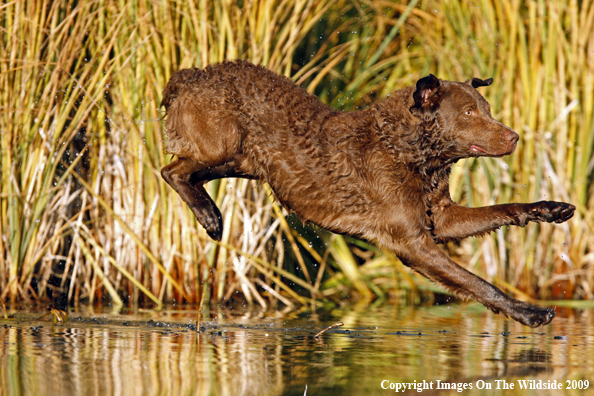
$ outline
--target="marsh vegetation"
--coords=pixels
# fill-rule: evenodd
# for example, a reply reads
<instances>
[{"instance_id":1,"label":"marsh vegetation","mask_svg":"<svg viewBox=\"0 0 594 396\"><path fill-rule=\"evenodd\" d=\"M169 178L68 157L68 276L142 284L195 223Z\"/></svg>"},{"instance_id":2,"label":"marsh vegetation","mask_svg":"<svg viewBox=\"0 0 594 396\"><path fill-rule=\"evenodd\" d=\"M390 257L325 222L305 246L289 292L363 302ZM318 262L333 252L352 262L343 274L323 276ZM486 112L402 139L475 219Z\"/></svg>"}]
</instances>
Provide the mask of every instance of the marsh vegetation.
<instances>
[{"instance_id":1,"label":"marsh vegetation","mask_svg":"<svg viewBox=\"0 0 594 396\"><path fill-rule=\"evenodd\" d=\"M391 253L382 251L366 242L331 234L288 215L272 198L268 186L245 180L230 179L209 183L208 189L223 214L225 229L221 243L210 240L180 197L163 182L158 171L172 159L164 153L161 92L172 73L181 68L200 67L227 59L245 58L288 76L339 110L359 109L431 73L449 80L494 77L495 83L483 92L492 106L492 114L521 135L516 153L504 159L472 159L459 162L451 173L452 198L468 206L547 200L569 201L577 206L576 215L564 225L532 224L525 228L502 228L492 235L445 246L458 262L522 299L583 300L594 299L594 248L592 183L594 135L594 3L573 1L440 1L250 1L77 1L53 2L43 1L11 1L0 8L0 295L4 301L53 301L62 304L96 303L161 305L170 302L241 302L268 307L302 305L331 305L347 298L411 298L431 301L437 288L406 270Z\"/></svg>"}]
</instances>

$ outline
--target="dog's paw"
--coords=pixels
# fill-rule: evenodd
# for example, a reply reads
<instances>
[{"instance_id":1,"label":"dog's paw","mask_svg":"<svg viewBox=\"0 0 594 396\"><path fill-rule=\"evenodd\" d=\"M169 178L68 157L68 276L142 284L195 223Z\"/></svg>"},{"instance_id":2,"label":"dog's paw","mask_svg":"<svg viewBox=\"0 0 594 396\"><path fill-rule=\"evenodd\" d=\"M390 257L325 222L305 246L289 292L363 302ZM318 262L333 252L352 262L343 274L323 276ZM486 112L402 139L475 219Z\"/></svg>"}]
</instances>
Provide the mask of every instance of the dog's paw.
<instances>
[{"instance_id":1,"label":"dog's paw","mask_svg":"<svg viewBox=\"0 0 594 396\"><path fill-rule=\"evenodd\" d=\"M527 303L523 303L522 306L516 306L513 313L510 313L509 316L516 320L525 325L533 328L548 324L552 321L556 314L554 310L550 308L543 308L532 305Z\"/></svg>"},{"instance_id":2,"label":"dog's paw","mask_svg":"<svg viewBox=\"0 0 594 396\"><path fill-rule=\"evenodd\" d=\"M575 210L575 206L564 202L544 201L539 201L541 202L534 203L528 214L529 216L529 221L562 223L570 219L573 215Z\"/></svg>"},{"instance_id":3,"label":"dog's paw","mask_svg":"<svg viewBox=\"0 0 594 396\"><path fill-rule=\"evenodd\" d=\"M216 206L212 206L211 208L206 208L202 207L192 208L192 211L198 221L205 229L210 238L216 241L220 241L222 238L223 226L222 217L220 212Z\"/></svg>"},{"instance_id":4,"label":"dog's paw","mask_svg":"<svg viewBox=\"0 0 594 396\"><path fill-rule=\"evenodd\" d=\"M222 221L218 226L212 227L205 227L206 231L210 238L211 238L216 241L221 241L222 237L222 232L223 228L222 225Z\"/></svg>"}]
</instances>

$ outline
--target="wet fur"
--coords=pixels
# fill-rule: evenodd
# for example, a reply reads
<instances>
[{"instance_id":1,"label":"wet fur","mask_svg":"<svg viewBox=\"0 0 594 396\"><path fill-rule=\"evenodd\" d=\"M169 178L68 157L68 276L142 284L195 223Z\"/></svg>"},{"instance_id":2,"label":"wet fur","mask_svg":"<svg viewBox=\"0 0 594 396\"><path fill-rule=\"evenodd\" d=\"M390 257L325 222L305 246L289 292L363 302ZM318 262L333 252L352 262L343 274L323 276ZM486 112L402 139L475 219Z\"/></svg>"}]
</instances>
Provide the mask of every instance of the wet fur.
<instances>
[{"instance_id":1,"label":"wet fur","mask_svg":"<svg viewBox=\"0 0 594 396\"><path fill-rule=\"evenodd\" d=\"M222 233L221 213L202 186L206 181L224 177L243 177L267 182L282 205L304 219L334 232L371 240L395 252L404 264L463 298L474 298L496 313L501 312L526 325L534 327L549 323L555 315L553 310L534 306L511 298L492 285L457 265L436 244L488 233L504 225L524 226L531 221L562 222L573 216L574 206L551 201L526 204L508 204L479 208L466 208L452 201L449 194L449 177L451 165L461 158L484 156L503 156L513 152L519 137L516 133L491 117L489 105L476 89L493 81L476 78L465 82L443 81L431 75L418 81L415 87L401 89L363 111L341 112L331 108L286 78L245 61L234 61L210 66L204 69L185 69L174 74L164 90L163 104L167 111L167 151L179 158L162 169L162 176L180 195L213 239L220 240Z\"/></svg>"}]
</instances>

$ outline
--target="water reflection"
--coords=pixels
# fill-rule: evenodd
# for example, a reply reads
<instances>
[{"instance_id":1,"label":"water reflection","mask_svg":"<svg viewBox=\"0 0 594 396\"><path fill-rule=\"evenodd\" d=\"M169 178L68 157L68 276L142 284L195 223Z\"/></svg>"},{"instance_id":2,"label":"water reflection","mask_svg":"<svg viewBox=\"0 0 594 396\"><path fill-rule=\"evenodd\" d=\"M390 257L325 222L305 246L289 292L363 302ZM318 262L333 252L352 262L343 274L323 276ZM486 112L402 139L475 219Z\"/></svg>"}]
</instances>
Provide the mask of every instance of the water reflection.
<instances>
[{"instance_id":1,"label":"water reflection","mask_svg":"<svg viewBox=\"0 0 594 396\"><path fill-rule=\"evenodd\" d=\"M594 394L594 316L591 311L565 311L545 328L530 329L486 312L478 304L420 309L384 305L379 307L353 307L321 315L304 312L265 315L239 314L233 311L212 313L196 332L196 313L171 311L121 315L102 313L71 313L68 323L60 324L33 320L40 315L17 312L14 319L0 321L0 394L5 395L154 395L304 395L307 385L307 395L332 395L394 394L394 389L382 390L382 385L423 382L434 385L425 394L434 393L438 381L473 385L472 389L463 390L464 394L483 394L476 384L492 385L491 394L525 394L518 387L518 380L566 381L589 379L592 383L587 390L576 390L567 394ZM345 322L343 327L329 331L317 340L312 337L324 327L338 321ZM514 389L496 390L504 383L515 383ZM547 391L562 395L568 391Z\"/></svg>"}]
</instances>

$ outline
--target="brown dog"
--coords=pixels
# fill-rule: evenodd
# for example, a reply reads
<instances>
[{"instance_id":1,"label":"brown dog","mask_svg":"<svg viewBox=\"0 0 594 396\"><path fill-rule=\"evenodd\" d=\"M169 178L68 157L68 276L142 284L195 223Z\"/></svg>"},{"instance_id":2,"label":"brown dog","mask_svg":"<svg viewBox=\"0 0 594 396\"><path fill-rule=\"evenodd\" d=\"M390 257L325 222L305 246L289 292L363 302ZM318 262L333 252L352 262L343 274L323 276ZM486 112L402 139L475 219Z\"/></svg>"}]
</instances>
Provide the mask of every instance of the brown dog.
<instances>
[{"instance_id":1,"label":"brown dog","mask_svg":"<svg viewBox=\"0 0 594 396\"><path fill-rule=\"evenodd\" d=\"M167 151L179 158L161 170L163 177L188 205L212 239L220 240L222 233L221 213L202 185L210 180L229 177L257 179L268 183L283 206L305 219L334 232L372 240L394 251L404 264L463 298L474 298L496 313L500 312L532 328L549 323L556 314L552 309L538 307L513 299L495 287L456 264L436 244L484 234L506 225L525 226L529 221L561 223L572 217L575 207L567 203L549 202L498 205L478 208L463 207L452 201L449 192L450 165L463 158L484 156L499 157L513 152L519 137L514 131L492 118L489 105L475 88L493 83L475 78L464 83L439 80L433 75L420 79L414 87L401 89L364 111L340 112L324 104L288 79L244 60L210 66L205 69L185 69L174 74L164 90L163 104L167 110Z\"/></svg>"}]
</instances>

